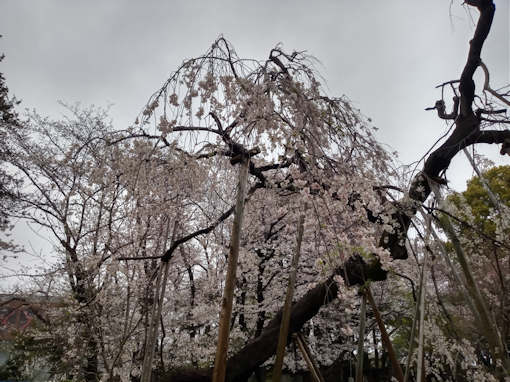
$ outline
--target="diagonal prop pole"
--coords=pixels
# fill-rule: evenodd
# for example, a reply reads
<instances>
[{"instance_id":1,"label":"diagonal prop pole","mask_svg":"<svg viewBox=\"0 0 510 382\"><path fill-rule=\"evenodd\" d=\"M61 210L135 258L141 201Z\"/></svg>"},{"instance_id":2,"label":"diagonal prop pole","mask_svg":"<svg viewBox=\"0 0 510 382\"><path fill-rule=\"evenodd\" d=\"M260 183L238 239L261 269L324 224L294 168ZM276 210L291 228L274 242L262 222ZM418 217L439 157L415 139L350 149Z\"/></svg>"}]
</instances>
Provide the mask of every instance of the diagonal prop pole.
<instances>
[{"instance_id":1,"label":"diagonal prop pole","mask_svg":"<svg viewBox=\"0 0 510 382\"><path fill-rule=\"evenodd\" d=\"M218 340L212 382L224 382L226 374L226 362L228 350L228 344L230 327L230 323L232 312L233 297L235 285L237 265L239 253L240 238L244 208L245 196L249 165L250 159L247 157L241 159L239 170L237 192L235 211L227 266L227 272L221 306Z\"/></svg>"},{"instance_id":2,"label":"diagonal prop pole","mask_svg":"<svg viewBox=\"0 0 510 382\"><path fill-rule=\"evenodd\" d=\"M381 316L373 298L369 285L367 285L364 292L370 305L372 309L377 323L381 334L381 338L384 345L388 353L391 363L394 376L398 382L403 382L404 376L400 365L397 359L395 352Z\"/></svg>"},{"instance_id":3,"label":"diagonal prop pole","mask_svg":"<svg viewBox=\"0 0 510 382\"><path fill-rule=\"evenodd\" d=\"M465 284L468 294L472 297L477 314L480 318L481 327L488 343L490 352L499 365L497 366L502 375L510 375L510 359L507 353L505 345L501 337L498 329L493 319L487 306L486 301L482 294L474 277L466 254L447 214L443 219L437 219L437 223L443 230L450 241L457 256L458 262L464 275ZM431 187L435 195L441 206L445 203L436 184L431 183Z\"/></svg>"},{"instance_id":4,"label":"diagonal prop pole","mask_svg":"<svg viewBox=\"0 0 510 382\"><path fill-rule=\"evenodd\" d=\"M320 370L312 355L310 350L307 345L301 333L298 333L293 336L295 340L308 367L314 381L317 382L326 382L320 372Z\"/></svg>"},{"instance_id":5,"label":"diagonal prop pole","mask_svg":"<svg viewBox=\"0 0 510 382\"><path fill-rule=\"evenodd\" d=\"M493 192L484 176L480 171L473 158L469 152L465 147L463 151L465 155L468 159L473 169L477 175L483 187L487 193L492 204L497 210L501 215L503 212L503 208L501 207L501 203L498 196Z\"/></svg>"}]
</instances>

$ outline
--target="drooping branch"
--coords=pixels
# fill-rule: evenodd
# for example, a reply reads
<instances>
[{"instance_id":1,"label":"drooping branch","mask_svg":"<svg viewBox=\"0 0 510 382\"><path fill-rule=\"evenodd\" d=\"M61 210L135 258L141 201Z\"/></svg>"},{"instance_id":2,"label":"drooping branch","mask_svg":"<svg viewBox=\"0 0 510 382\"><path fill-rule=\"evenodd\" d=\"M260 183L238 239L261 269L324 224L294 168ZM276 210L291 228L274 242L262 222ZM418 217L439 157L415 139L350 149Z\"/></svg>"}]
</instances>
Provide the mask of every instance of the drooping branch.
<instances>
[{"instance_id":1,"label":"drooping branch","mask_svg":"<svg viewBox=\"0 0 510 382\"><path fill-rule=\"evenodd\" d=\"M460 115L456 122L456 127L447 141L436 150L427 158L422 172L416 176L411 185L409 192L410 198L422 204L430 194L429 180L438 178L441 173L447 169L454 156L465 147L480 143L503 143L510 138L510 131L479 131L480 120L473 112L472 105L474 98L474 83L472 78L475 71L480 62L480 55L483 44L489 32L494 14L494 5L492 1L486 0L466 2L477 7L481 13L471 46L466 64L461 77L460 91L461 95ZM278 325L274 325L276 320L280 321L280 313L267 325L261 336L255 339L231 359L229 365L233 376L244 374L239 371L244 367L248 368L243 372L248 375L256 366L263 363L262 358L267 359L275 352ZM326 296L331 296L331 292L336 293L338 287L329 279L327 283L320 284L297 302L293 309L291 331L301 326L319 310L322 305L330 301ZM411 204L410 208L405 208L396 213L394 217L401 224L394 234L384 232L381 239L381 246L389 250L393 258L407 258L407 253L403 240L407 233L412 216L416 213L416 209ZM355 277L355 268L349 261L343 270L336 270L343 276L347 269L350 283L363 282L363 277ZM366 277L383 276L374 271L374 266ZM254 359L253 354L260 354L260 359ZM271 345L267 344L270 339ZM269 333L273 334L268 338Z\"/></svg>"},{"instance_id":2,"label":"drooping branch","mask_svg":"<svg viewBox=\"0 0 510 382\"><path fill-rule=\"evenodd\" d=\"M480 131L480 117L473 112L473 103L475 96L475 87L473 75L481 61L480 56L482 48L491 26L495 8L492 0L466 0L467 5L476 7L481 13L474 36L470 43L468 58L460 79L460 99L459 114L455 116L455 128L449 138L427 158L422 171L414 178L409 190L409 199L405 199L397 203L398 210L392 216L399 224L393 233L384 232L379 243L382 247L389 250L394 259L408 258L404 243L412 218L416 213L417 207L427 199L431 192L429 181L440 181L439 177L448 167L454 156L465 147L480 143L503 143L510 139L510 131ZM227 381L239 381L248 378L254 369L261 365L275 353L282 314L281 310L266 326L260 335L252 340L228 361L227 372ZM292 308L289 333L295 333L326 304L336 298L338 287L332 276L326 281L319 284L296 302ZM351 285L364 282L368 278L375 280L383 280L387 273L375 264L369 265L354 257L345 264L343 269L337 269L335 273L343 277L347 276ZM181 373L166 376L163 380L167 381L210 380L210 369L191 374ZM275 55L271 55L271 61L281 68Z\"/></svg>"}]
</instances>

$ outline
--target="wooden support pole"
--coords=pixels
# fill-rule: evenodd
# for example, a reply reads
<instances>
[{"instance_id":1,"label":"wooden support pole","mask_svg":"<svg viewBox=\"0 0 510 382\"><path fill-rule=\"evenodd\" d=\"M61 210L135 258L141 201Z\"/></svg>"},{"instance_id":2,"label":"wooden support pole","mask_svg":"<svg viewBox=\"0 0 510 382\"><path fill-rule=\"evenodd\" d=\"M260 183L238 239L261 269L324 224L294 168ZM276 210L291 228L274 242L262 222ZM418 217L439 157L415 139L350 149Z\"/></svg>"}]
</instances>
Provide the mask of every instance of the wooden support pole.
<instances>
[{"instance_id":1,"label":"wooden support pole","mask_svg":"<svg viewBox=\"0 0 510 382\"><path fill-rule=\"evenodd\" d=\"M315 382L325 382L325 381L320 372L320 370L302 336L300 332L294 335L295 340L310 371Z\"/></svg>"},{"instance_id":2,"label":"wooden support pole","mask_svg":"<svg viewBox=\"0 0 510 382\"><path fill-rule=\"evenodd\" d=\"M425 280L426 269L428 257L428 253L426 251L425 253L421 267L418 297L416 304L413 320L406 363L404 382L408 381L410 371L411 361L414 349L415 336L417 325L420 331L420 337L423 333L422 332L423 323L424 295L426 293ZM422 215L427 224L427 237L433 232L430 217L426 215ZM421 349L423 359L423 346ZM419 326L417 324L419 320Z\"/></svg>"},{"instance_id":3,"label":"wooden support pole","mask_svg":"<svg viewBox=\"0 0 510 382\"><path fill-rule=\"evenodd\" d=\"M501 365L498 368L501 374L506 376L510 375L510 358L507 352L506 347L501 337L497 326L490 313L483 296L474 277L466 254L463 249L460 241L451 223L449 216L443 216L445 217L436 221L446 234L451 243L456 254L458 262L464 275L466 289L473 301L475 308L480 319L481 328L487 340L492 357L496 360L500 361ZM441 206L444 202L440 192L436 184L431 184L432 189Z\"/></svg>"},{"instance_id":4,"label":"wooden support pole","mask_svg":"<svg viewBox=\"0 0 510 382\"><path fill-rule=\"evenodd\" d=\"M410 369L412 357L414 350L415 337L417 324L419 320L420 308L421 296L423 289L424 267L422 264L422 268L420 276L420 281L418 295L418 299L416 302L415 310L412 325L411 332L409 340L408 353L406 363L405 373L404 378L404 382L407 382L409 378Z\"/></svg>"},{"instance_id":5,"label":"wooden support pole","mask_svg":"<svg viewBox=\"0 0 510 382\"><path fill-rule=\"evenodd\" d=\"M395 377L399 382L403 382L404 376L402 370L398 361L390 339L383 322L370 290L368 285L365 289L365 293L367 297L368 301L371 306L377 323L381 334L381 338L385 347L387 351L392 365L393 373Z\"/></svg>"},{"instance_id":6,"label":"wooden support pole","mask_svg":"<svg viewBox=\"0 0 510 382\"><path fill-rule=\"evenodd\" d=\"M275 362L273 369L272 382L280 382L282 371L286 345L287 345L291 311L297 271L301 249L302 238L303 236L304 214L301 214L298 224L296 250L293 257L292 262L285 302L284 305L280 329Z\"/></svg>"},{"instance_id":7,"label":"wooden support pole","mask_svg":"<svg viewBox=\"0 0 510 382\"><path fill-rule=\"evenodd\" d=\"M362 295L360 314L360 324L358 346L357 353L356 376L356 382L363 382L363 369L364 347L365 328L366 318L366 295L364 292Z\"/></svg>"},{"instance_id":8,"label":"wooden support pole","mask_svg":"<svg viewBox=\"0 0 510 382\"><path fill-rule=\"evenodd\" d=\"M419 309L420 314L419 323L419 331L418 354L417 377L417 381L422 381L425 375L424 370L424 333L425 329L424 326L425 308L425 304L426 288L423 286L420 294ZM422 266L425 267L425 262ZM425 272L425 269L422 271Z\"/></svg>"},{"instance_id":9,"label":"wooden support pole","mask_svg":"<svg viewBox=\"0 0 510 382\"><path fill-rule=\"evenodd\" d=\"M325 382L325 380L321 374L320 369L311 352L308 346L301 333L297 333L297 336L301 342L303 347L307 353L313 367L318 378L320 382Z\"/></svg>"},{"instance_id":10,"label":"wooden support pole","mask_svg":"<svg viewBox=\"0 0 510 382\"><path fill-rule=\"evenodd\" d=\"M218 340L212 382L224 382L226 374L226 362L227 358L230 323L232 312L233 297L235 286L237 265L239 252L240 239L243 215L247 180L249 165L249 158L245 157L240 161L238 180L237 196L231 236L230 247L227 266L227 272L221 306Z\"/></svg>"}]
</instances>

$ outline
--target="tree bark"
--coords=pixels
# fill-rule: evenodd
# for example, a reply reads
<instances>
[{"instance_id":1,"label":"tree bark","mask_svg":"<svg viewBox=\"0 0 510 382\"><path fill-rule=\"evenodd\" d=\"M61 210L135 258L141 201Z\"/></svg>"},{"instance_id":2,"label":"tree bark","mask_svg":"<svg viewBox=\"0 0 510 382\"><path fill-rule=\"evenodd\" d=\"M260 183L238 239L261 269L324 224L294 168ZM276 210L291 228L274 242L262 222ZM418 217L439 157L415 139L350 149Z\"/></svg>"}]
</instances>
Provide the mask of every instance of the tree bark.
<instances>
[{"instance_id":1,"label":"tree bark","mask_svg":"<svg viewBox=\"0 0 510 382\"><path fill-rule=\"evenodd\" d=\"M381 246L389 250L394 259L407 259L407 252L404 245L406 235L411 222L411 218L416 214L416 204L421 204L427 199L431 192L429 181L439 179L440 174L448 168L451 161L458 152L471 145L479 143L504 143L506 139L510 139L510 131L480 131L480 117L473 111L472 107L475 94L475 85L473 79L473 75L481 61L480 55L484 43L490 30L495 10L495 6L492 0L472 0L465 3L478 8L480 15L473 38L470 42L468 57L461 76L459 88L460 94L460 112L455 122L455 128L449 138L427 158L422 171L413 180L409 192L411 203L404 201L398 203L401 208L392 217L400 222L400 226L394 233L384 232L380 241Z\"/></svg>"}]
</instances>

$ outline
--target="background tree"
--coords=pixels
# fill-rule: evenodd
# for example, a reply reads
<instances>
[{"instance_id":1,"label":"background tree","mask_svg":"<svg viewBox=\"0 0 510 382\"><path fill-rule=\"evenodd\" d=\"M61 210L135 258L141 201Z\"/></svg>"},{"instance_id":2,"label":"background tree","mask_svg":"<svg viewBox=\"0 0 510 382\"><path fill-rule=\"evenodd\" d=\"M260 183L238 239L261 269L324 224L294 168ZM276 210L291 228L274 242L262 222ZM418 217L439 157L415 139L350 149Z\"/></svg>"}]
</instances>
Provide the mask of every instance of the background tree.
<instances>
[{"instance_id":1,"label":"background tree","mask_svg":"<svg viewBox=\"0 0 510 382\"><path fill-rule=\"evenodd\" d=\"M12 143L9 138L11 134L23 134L22 124L14 107L20 103L16 98L10 95L4 75L0 71L0 140L2 143L0 146L0 231L4 235L10 230L9 223L9 212L14 209L16 199L15 195L18 182L12 172L7 168L6 164L12 155ZM15 249L13 243L2 238L0 241L0 252L9 251ZM6 57L2 54L0 54L0 62Z\"/></svg>"}]
</instances>

